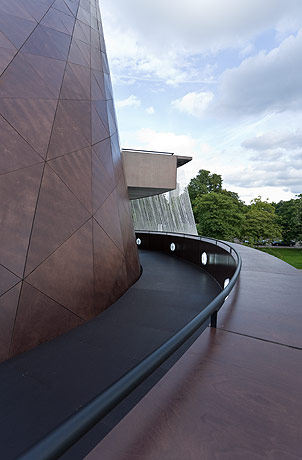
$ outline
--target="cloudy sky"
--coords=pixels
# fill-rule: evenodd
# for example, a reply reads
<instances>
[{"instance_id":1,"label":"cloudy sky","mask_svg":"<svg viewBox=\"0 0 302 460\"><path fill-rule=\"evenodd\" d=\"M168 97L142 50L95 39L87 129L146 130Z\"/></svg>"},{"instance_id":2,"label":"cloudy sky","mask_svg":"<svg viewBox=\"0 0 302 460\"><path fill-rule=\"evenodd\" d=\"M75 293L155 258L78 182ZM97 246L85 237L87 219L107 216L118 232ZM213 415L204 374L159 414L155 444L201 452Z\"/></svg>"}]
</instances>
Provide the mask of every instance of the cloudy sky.
<instances>
[{"instance_id":1,"label":"cloudy sky","mask_svg":"<svg viewBox=\"0 0 302 460\"><path fill-rule=\"evenodd\" d=\"M193 161L179 170L179 179L184 186L202 168L222 175L225 187L237 192L246 202L258 195L271 200L289 199L302 191L302 0L190 0L176 2L171 0L101 0L101 9L112 78L122 147L167 151L193 156Z\"/></svg>"}]
</instances>

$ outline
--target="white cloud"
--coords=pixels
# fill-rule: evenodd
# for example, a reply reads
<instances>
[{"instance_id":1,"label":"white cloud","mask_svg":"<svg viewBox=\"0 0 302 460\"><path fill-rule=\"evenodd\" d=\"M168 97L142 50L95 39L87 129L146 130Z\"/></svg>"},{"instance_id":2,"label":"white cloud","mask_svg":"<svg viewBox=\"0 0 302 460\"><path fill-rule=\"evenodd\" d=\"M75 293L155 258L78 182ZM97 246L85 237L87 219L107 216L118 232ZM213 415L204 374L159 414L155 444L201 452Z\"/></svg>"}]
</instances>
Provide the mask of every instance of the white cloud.
<instances>
[{"instance_id":1,"label":"white cloud","mask_svg":"<svg viewBox=\"0 0 302 460\"><path fill-rule=\"evenodd\" d=\"M152 129L144 128L137 131L136 135L138 140L145 149L150 150L164 151L182 155L191 155L195 152L198 147L198 141L189 135L183 134L176 134L172 132L160 132Z\"/></svg>"},{"instance_id":2,"label":"white cloud","mask_svg":"<svg viewBox=\"0 0 302 460\"><path fill-rule=\"evenodd\" d=\"M282 190L288 194L297 194L302 192L302 130L296 130L294 131L269 131L248 139L241 143L245 149L255 152L250 156L248 165L236 168L227 175L227 180L232 184L240 187L251 188L260 188L269 187L273 190L278 191Z\"/></svg>"},{"instance_id":3,"label":"white cloud","mask_svg":"<svg viewBox=\"0 0 302 460\"><path fill-rule=\"evenodd\" d=\"M238 46L238 43L246 42L250 37L268 28L277 28L283 31L298 27L302 11L302 5L300 0L258 0L230 0L222 2L221 0L188 0L184 2L176 2L172 0L126 0L116 0L112 2L108 0L102 0L101 8L106 21L108 14L114 15L122 31L136 30L138 41L157 53L177 48L200 52L211 49L217 50L232 46Z\"/></svg>"},{"instance_id":4,"label":"white cloud","mask_svg":"<svg viewBox=\"0 0 302 460\"><path fill-rule=\"evenodd\" d=\"M211 92L207 92L201 91L203 92L190 92L181 98L175 100L171 102L172 106L181 112L187 113L197 117L201 117L213 99L215 95Z\"/></svg>"},{"instance_id":5,"label":"white cloud","mask_svg":"<svg viewBox=\"0 0 302 460\"><path fill-rule=\"evenodd\" d=\"M252 158L248 166L235 167L225 175L225 180L230 184L240 187L256 189L270 187L276 192L281 189L284 191L294 194L302 193L302 153L291 155L287 153L275 152L265 153Z\"/></svg>"},{"instance_id":6,"label":"white cloud","mask_svg":"<svg viewBox=\"0 0 302 460\"><path fill-rule=\"evenodd\" d=\"M293 132L278 132L274 131L265 133L246 140L241 145L247 149L257 151L264 151L272 149L280 148L285 149L302 149L302 130L297 130Z\"/></svg>"},{"instance_id":7,"label":"white cloud","mask_svg":"<svg viewBox=\"0 0 302 460\"><path fill-rule=\"evenodd\" d=\"M208 81L209 77L200 66L193 67L190 58L197 54L207 54L233 47L249 52L247 47L252 39L268 28L274 29L283 34L297 30L302 11L302 4L301 0L250 0L230 0L223 2L219 0L189 0L182 2L155 0L114 0L102 0L101 7L109 59L115 77L127 82L134 76L140 79L160 79L173 85L188 81Z\"/></svg>"},{"instance_id":8,"label":"white cloud","mask_svg":"<svg viewBox=\"0 0 302 460\"><path fill-rule=\"evenodd\" d=\"M117 100L116 104L117 108L132 107L139 107L141 106L141 102L135 95L131 95L127 98L122 100Z\"/></svg>"},{"instance_id":9,"label":"white cloud","mask_svg":"<svg viewBox=\"0 0 302 460\"><path fill-rule=\"evenodd\" d=\"M256 48L254 44L250 43L249 43L243 47L239 53L240 57L244 58L250 55L255 54Z\"/></svg>"},{"instance_id":10,"label":"white cloud","mask_svg":"<svg viewBox=\"0 0 302 460\"><path fill-rule=\"evenodd\" d=\"M262 52L257 55L246 59L238 67L225 71L222 75L219 87L219 94L215 103L216 112L231 113L238 116L268 112L273 112L277 113L287 110L301 110L302 96L302 87L301 83L302 67L302 30L295 36L291 36L285 39L279 46L268 53Z\"/></svg>"},{"instance_id":11,"label":"white cloud","mask_svg":"<svg viewBox=\"0 0 302 460\"><path fill-rule=\"evenodd\" d=\"M146 113L150 115L153 115L155 112L155 110L153 106L149 106L151 107L146 108Z\"/></svg>"}]
</instances>

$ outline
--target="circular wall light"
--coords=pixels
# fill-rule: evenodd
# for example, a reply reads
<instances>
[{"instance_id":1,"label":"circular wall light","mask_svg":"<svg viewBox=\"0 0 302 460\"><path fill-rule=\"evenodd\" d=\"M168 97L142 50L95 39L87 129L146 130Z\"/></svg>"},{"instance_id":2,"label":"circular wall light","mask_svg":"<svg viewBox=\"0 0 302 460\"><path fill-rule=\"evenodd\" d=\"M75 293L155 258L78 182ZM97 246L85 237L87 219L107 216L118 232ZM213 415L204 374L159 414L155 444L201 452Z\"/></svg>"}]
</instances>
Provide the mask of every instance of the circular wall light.
<instances>
[{"instance_id":1,"label":"circular wall light","mask_svg":"<svg viewBox=\"0 0 302 460\"><path fill-rule=\"evenodd\" d=\"M224 285L224 289L227 287L230 281L230 280L228 277L226 280L225 278Z\"/></svg>"},{"instance_id":2,"label":"circular wall light","mask_svg":"<svg viewBox=\"0 0 302 460\"><path fill-rule=\"evenodd\" d=\"M230 281L230 280L228 277L226 280L225 278L224 285L224 289L227 287ZM227 300L229 296L226 296L225 300Z\"/></svg>"},{"instance_id":3,"label":"circular wall light","mask_svg":"<svg viewBox=\"0 0 302 460\"><path fill-rule=\"evenodd\" d=\"M203 265L206 265L207 264L208 256L207 258L207 253L205 252L203 252L201 256L201 261Z\"/></svg>"},{"instance_id":4,"label":"circular wall light","mask_svg":"<svg viewBox=\"0 0 302 460\"><path fill-rule=\"evenodd\" d=\"M138 238L136 239L136 243L138 246L141 245L141 240L142 239Z\"/></svg>"},{"instance_id":5,"label":"circular wall light","mask_svg":"<svg viewBox=\"0 0 302 460\"><path fill-rule=\"evenodd\" d=\"M172 252L175 251L176 247L174 243L171 243L170 245L170 249Z\"/></svg>"}]
</instances>

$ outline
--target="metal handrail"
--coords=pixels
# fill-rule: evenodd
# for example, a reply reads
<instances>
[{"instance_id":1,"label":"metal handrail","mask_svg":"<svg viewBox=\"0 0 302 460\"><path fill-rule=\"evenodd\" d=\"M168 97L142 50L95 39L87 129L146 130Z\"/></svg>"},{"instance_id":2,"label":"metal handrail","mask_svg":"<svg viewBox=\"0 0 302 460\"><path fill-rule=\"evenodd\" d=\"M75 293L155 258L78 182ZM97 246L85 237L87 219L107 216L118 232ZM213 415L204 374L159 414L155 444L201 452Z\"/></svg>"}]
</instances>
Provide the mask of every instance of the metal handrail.
<instances>
[{"instance_id":1,"label":"metal handrail","mask_svg":"<svg viewBox=\"0 0 302 460\"><path fill-rule=\"evenodd\" d=\"M142 382L168 358L211 317L211 327L216 327L217 317L217 313L234 286L240 273L242 262L241 257L234 248L231 250L237 255L237 267L229 283L218 295L213 301L182 328L162 345L149 355L103 392L92 400L52 431L26 452L19 457L19 460L50 460L57 459L82 437L86 433Z\"/></svg>"}]
</instances>

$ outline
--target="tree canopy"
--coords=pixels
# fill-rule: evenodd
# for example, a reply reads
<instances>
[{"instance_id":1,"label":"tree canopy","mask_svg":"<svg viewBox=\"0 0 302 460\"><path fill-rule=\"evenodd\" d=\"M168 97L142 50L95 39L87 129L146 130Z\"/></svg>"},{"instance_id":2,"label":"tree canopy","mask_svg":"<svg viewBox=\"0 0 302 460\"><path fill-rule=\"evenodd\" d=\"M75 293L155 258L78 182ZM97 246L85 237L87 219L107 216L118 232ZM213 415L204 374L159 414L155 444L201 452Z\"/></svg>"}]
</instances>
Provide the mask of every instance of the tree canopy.
<instances>
[{"instance_id":1,"label":"tree canopy","mask_svg":"<svg viewBox=\"0 0 302 460\"><path fill-rule=\"evenodd\" d=\"M201 169L196 177L191 180L188 189L199 234L220 239L232 240L236 238L243 240L247 240L251 243L257 243L263 240L272 240L282 238L286 241L295 240L302 240L302 194L295 199L274 203L270 203L260 197L254 198L248 206L241 201L237 193L224 189L221 174L212 174L208 171Z\"/></svg>"},{"instance_id":2,"label":"tree canopy","mask_svg":"<svg viewBox=\"0 0 302 460\"><path fill-rule=\"evenodd\" d=\"M278 218L275 213L275 209L273 205L266 201L262 201L260 197L253 199L247 208L244 221L243 220L242 236L250 242L252 243L256 243L266 239L275 239L280 238L282 229L278 222Z\"/></svg>"},{"instance_id":3,"label":"tree canopy","mask_svg":"<svg viewBox=\"0 0 302 460\"><path fill-rule=\"evenodd\" d=\"M221 175L215 174L211 174L208 170L201 169L198 173L196 177L191 180L188 187L188 191L191 199L191 201L198 197L198 196L212 192L220 192L222 189L222 180Z\"/></svg>"},{"instance_id":4,"label":"tree canopy","mask_svg":"<svg viewBox=\"0 0 302 460\"><path fill-rule=\"evenodd\" d=\"M239 201L224 193L210 192L209 193L200 195L194 200L193 209L194 214L197 224L198 233L204 235L210 236L219 239L232 239L236 237L239 238L241 235L241 231L243 216Z\"/></svg>"},{"instance_id":5,"label":"tree canopy","mask_svg":"<svg viewBox=\"0 0 302 460\"><path fill-rule=\"evenodd\" d=\"M280 201L279 203L275 204L276 214L278 216L279 222L282 228L282 237L285 241L296 240L302 240L302 193L296 199L292 199L287 201Z\"/></svg>"}]
</instances>

